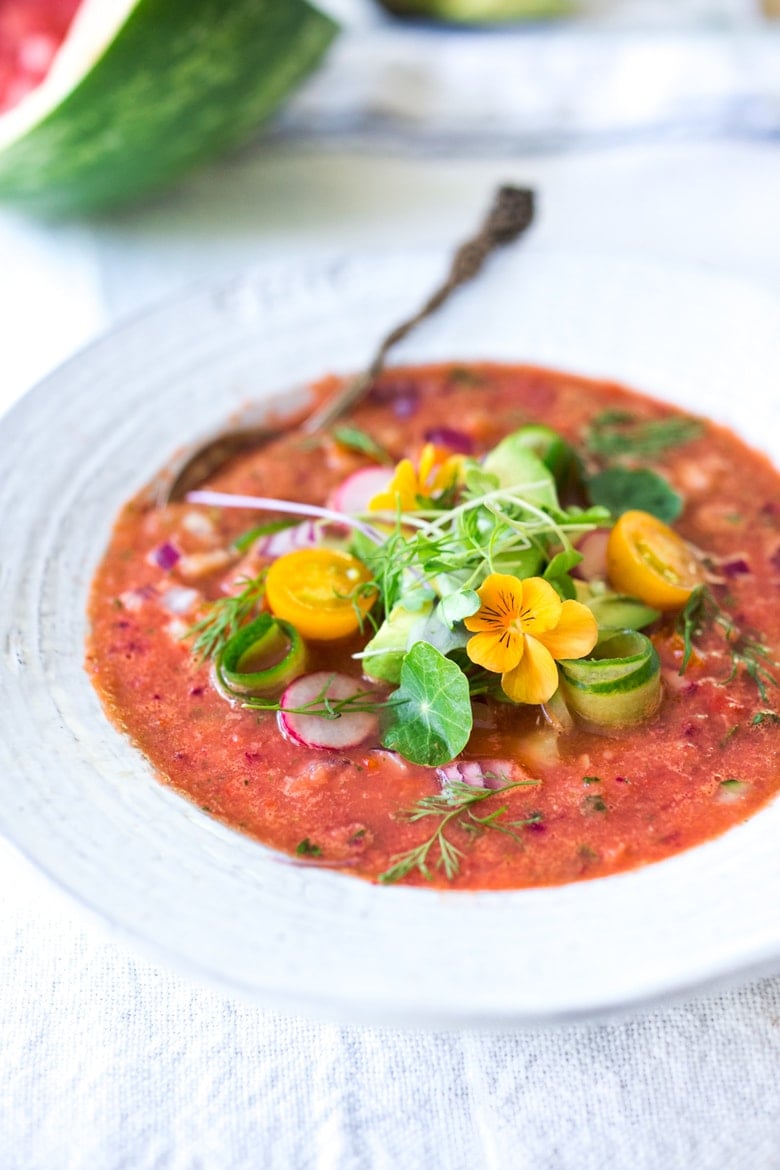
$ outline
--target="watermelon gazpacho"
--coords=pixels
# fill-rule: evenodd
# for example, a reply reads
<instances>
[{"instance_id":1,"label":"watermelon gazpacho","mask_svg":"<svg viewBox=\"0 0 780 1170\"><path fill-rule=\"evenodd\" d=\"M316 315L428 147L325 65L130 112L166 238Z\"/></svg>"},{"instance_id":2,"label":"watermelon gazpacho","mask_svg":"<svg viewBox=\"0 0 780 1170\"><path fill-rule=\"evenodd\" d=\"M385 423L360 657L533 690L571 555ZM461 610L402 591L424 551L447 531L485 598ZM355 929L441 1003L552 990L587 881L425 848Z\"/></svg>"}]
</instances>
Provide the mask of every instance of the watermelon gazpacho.
<instances>
[{"instance_id":1,"label":"watermelon gazpacho","mask_svg":"<svg viewBox=\"0 0 780 1170\"><path fill-rule=\"evenodd\" d=\"M468 889L549 885L606 875L659 860L721 833L760 808L780 789L779 645L780 641L780 475L727 429L610 383L537 368L482 363L402 368L383 373L347 422L316 438L293 429L262 448L239 456L184 502L158 507L145 492L125 505L93 584L88 667L107 712L148 757L160 777L212 815L305 864L331 866L367 879Z\"/></svg>"}]
</instances>

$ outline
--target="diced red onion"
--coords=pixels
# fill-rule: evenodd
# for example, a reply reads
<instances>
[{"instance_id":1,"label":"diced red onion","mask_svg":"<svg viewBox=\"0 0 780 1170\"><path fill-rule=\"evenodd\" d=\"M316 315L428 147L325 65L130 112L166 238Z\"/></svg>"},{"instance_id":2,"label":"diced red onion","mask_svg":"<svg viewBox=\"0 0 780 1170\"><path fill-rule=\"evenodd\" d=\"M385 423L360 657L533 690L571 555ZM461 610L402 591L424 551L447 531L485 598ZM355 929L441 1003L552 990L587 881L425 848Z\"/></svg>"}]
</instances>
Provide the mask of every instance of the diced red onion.
<instances>
[{"instance_id":1,"label":"diced red onion","mask_svg":"<svg viewBox=\"0 0 780 1170\"><path fill-rule=\"evenodd\" d=\"M135 589L127 590L120 594L118 599L126 610L133 612L140 610L144 602L149 600L156 595L156 589L151 585L145 585Z\"/></svg>"},{"instance_id":2,"label":"diced red onion","mask_svg":"<svg viewBox=\"0 0 780 1170\"><path fill-rule=\"evenodd\" d=\"M698 690L698 682L686 676L686 674L680 674L679 670L665 668L661 671L665 686L672 694L689 695Z\"/></svg>"},{"instance_id":3,"label":"diced red onion","mask_svg":"<svg viewBox=\"0 0 780 1170\"><path fill-rule=\"evenodd\" d=\"M445 447L458 454L470 455L474 453L475 445L472 437L463 431L447 427L434 427L425 432L425 440L437 446Z\"/></svg>"},{"instance_id":4,"label":"diced red onion","mask_svg":"<svg viewBox=\"0 0 780 1170\"><path fill-rule=\"evenodd\" d=\"M178 644L182 642L189 629L188 624L179 617L173 617L166 627L166 630L171 639Z\"/></svg>"},{"instance_id":5,"label":"diced red onion","mask_svg":"<svg viewBox=\"0 0 780 1170\"><path fill-rule=\"evenodd\" d=\"M192 535L206 539L214 536L215 528L212 520L202 512L195 511L185 513L181 521L182 527Z\"/></svg>"},{"instance_id":6,"label":"diced red onion","mask_svg":"<svg viewBox=\"0 0 780 1170\"><path fill-rule=\"evenodd\" d=\"M178 549L169 541L165 541L150 552L147 558L148 562L167 572L173 569L179 561L182 555Z\"/></svg>"},{"instance_id":7,"label":"diced red onion","mask_svg":"<svg viewBox=\"0 0 780 1170\"><path fill-rule=\"evenodd\" d=\"M162 595L160 603L169 613L181 615L190 612L202 599L202 595L198 590L177 586L172 586Z\"/></svg>"},{"instance_id":8,"label":"diced red onion","mask_svg":"<svg viewBox=\"0 0 780 1170\"><path fill-rule=\"evenodd\" d=\"M419 397L411 395L396 398L392 405L392 409L397 418L404 420L411 418L416 414L419 408Z\"/></svg>"},{"instance_id":9,"label":"diced red onion","mask_svg":"<svg viewBox=\"0 0 780 1170\"><path fill-rule=\"evenodd\" d=\"M186 580L196 580L210 575L227 567L235 558L235 553L225 549L218 549L210 551L188 554L181 557L177 567L179 574Z\"/></svg>"},{"instance_id":10,"label":"diced red onion","mask_svg":"<svg viewBox=\"0 0 780 1170\"><path fill-rule=\"evenodd\" d=\"M731 578L752 573L750 567L746 559L742 557L736 557L722 563L720 567L723 575L727 578Z\"/></svg>"},{"instance_id":11,"label":"diced red onion","mask_svg":"<svg viewBox=\"0 0 780 1170\"><path fill-rule=\"evenodd\" d=\"M770 564L774 567L780 570L780 545L770 557Z\"/></svg>"},{"instance_id":12,"label":"diced red onion","mask_svg":"<svg viewBox=\"0 0 780 1170\"><path fill-rule=\"evenodd\" d=\"M419 388L410 381L398 380L399 381L379 383L373 386L369 395L371 401L380 405L389 405L398 419L407 419L413 416L419 408L421 395Z\"/></svg>"}]
</instances>

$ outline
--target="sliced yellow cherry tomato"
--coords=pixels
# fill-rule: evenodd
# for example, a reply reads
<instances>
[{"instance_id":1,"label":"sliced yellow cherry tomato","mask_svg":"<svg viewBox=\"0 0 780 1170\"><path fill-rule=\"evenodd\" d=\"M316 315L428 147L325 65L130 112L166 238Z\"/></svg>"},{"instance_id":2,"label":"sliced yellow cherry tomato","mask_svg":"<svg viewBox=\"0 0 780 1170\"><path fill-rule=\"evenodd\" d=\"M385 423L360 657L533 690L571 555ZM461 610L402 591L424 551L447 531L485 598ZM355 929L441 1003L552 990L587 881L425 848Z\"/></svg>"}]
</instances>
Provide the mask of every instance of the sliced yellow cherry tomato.
<instances>
[{"instance_id":1,"label":"sliced yellow cherry tomato","mask_svg":"<svg viewBox=\"0 0 780 1170\"><path fill-rule=\"evenodd\" d=\"M681 608L703 579L702 568L688 545L677 533L651 514L638 510L630 510L621 515L612 529L607 546L607 572L609 580L616 591L636 598L648 605L663 611Z\"/></svg>"},{"instance_id":2,"label":"sliced yellow cherry tomato","mask_svg":"<svg viewBox=\"0 0 780 1170\"><path fill-rule=\"evenodd\" d=\"M315 640L334 640L354 633L360 626L359 613L368 612L376 597L370 592L357 592L358 588L370 580L370 572L360 561L343 552L324 548L298 550L281 556L269 568L266 580L266 599L271 610L277 617L290 623L305 637Z\"/></svg>"}]
</instances>

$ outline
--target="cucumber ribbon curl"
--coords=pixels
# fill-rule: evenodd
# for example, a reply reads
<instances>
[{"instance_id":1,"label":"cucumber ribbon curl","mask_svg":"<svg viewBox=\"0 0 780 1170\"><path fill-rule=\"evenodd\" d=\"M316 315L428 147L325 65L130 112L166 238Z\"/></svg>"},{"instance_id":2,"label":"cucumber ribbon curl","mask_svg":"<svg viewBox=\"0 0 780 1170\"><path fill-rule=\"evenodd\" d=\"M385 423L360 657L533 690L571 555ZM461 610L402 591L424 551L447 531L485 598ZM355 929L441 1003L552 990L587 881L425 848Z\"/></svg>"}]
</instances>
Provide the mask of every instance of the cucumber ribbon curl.
<instances>
[{"instance_id":1,"label":"cucumber ribbon curl","mask_svg":"<svg viewBox=\"0 0 780 1170\"><path fill-rule=\"evenodd\" d=\"M642 633L628 629L611 632L602 639L587 658L560 660L562 696L572 713L591 728L620 729L638 724L653 715L661 701L661 683L659 658L651 641Z\"/></svg>"},{"instance_id":2,"label":"cucumber ribbon curl","mask_svg":"<svg viewBox=\"0 0 780 1170\"><path fill-rule=\"evenodd\" d=\"M263 613L237 631L225 645L216 660L216 674L221 687L231 695L263 697L278 695L289 682L304 671L306 652L302 637L292 625L267 613Z\"/></svg>"}]
</instances>

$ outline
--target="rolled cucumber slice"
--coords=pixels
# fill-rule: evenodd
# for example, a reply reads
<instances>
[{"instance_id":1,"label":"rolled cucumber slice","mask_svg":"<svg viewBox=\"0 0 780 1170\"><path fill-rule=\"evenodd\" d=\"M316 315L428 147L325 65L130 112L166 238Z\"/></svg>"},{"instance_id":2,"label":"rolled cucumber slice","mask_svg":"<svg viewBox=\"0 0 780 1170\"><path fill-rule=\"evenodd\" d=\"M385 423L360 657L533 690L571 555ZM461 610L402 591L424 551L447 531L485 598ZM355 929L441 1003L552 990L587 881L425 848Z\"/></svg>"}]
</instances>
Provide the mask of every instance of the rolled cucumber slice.
<instances>
[{"instance_id":1,"label":"rolled cucumber slice","mask_svg":"<svg viewBox=\"0 0 780 1170\"><path fill-rule=\"evenodd\" d=\"M643 722L654 714L661 701L660 663L654 645L645 635L633 630L622 630L603 638L587 658L560 661L561 692L571 712L582 722L594 730L624 728Z\"/></svg>"}]
</instances>

